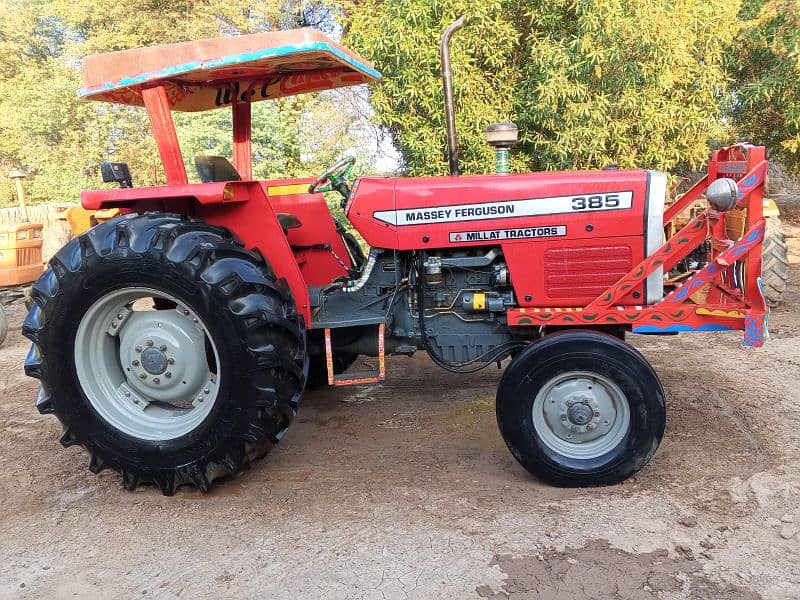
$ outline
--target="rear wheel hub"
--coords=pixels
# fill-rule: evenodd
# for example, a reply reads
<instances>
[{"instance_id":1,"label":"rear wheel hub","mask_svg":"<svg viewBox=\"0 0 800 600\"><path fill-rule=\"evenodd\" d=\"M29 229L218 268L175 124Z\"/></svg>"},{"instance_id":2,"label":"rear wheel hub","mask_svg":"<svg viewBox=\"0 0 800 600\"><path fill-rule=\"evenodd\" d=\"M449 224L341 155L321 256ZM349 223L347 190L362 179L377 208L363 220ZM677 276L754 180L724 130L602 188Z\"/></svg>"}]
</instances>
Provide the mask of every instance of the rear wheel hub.
<instances>
[{"instance_id":1,"label":"rear wheel hub","mask_svg":"<svg viewBox=\"0 0 800 600\"><path fill-rule=\"evenodd\" d=\"M211 411L218 393L218 355L205 325L195 313L172 296L159 291L143 288L129 288L108 293L95 301L81 320L75 340L75 362L79 380L91 404L108 423L123 432L141 439L154 440L172 439L186 434L195 429ZM153 310L152 305L169 307Z\"/></svg>"},{"instance_id":2,"label":"rear wheel hub","mask_svg":"<svg viewBox=\"0 0 800 600\"><path fill-rule=\"evenodd\" d=\"M165 372L167 367L167 358L164 353L154 348L147 348L142 353L141 364L145 371L153 375L159 375Z\"/></svg>"}]
</instances>

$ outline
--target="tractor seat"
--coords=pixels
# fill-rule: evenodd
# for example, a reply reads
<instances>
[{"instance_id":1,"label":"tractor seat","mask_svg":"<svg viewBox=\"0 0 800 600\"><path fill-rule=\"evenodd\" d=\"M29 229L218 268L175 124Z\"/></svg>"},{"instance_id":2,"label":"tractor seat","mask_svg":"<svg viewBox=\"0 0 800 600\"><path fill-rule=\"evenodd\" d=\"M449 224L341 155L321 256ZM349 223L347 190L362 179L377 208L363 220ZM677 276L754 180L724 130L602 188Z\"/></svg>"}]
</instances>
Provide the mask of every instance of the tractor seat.
<instances>
[{"instance_id":1,"label":"tractor seat","mask_svg":"<svg viewBox=\"0 0 800 600\"><path fill-rule=\"evenodd\" d=\"M197 155L194 160L197 173L202 183L208 183L232 181L241 181L241 176L227 158L221 156L205 155Z\"/></svg>"},{"instance_id":2,"label":"tractor seat","mask_svg":"<svg viewBox=\"0 0 800 600\"><path fill-rule=\"evenodd\" d=\"M283 229L285 233L290 229L300 228L302 225L301 221L294 215L290 213L285 213L281 212L276 214L276 216L282 229Z\"/></svg>"},{"instance_id":3,"label":"tractor seat","mask_svg":"<svg viewBox=\"0 0 800 600\"><path fill-rule=\"evenodd\" d=\"M202 183L224 182L231 181L241 181L241 176L227 158L221 156L205 155L197 155L194 160L196 169L199 177ZM291 229L301 228L302 222L294 215L290 213L277 213L277 218L282 229L286 233Z\"/></svg>"}]
</instances>

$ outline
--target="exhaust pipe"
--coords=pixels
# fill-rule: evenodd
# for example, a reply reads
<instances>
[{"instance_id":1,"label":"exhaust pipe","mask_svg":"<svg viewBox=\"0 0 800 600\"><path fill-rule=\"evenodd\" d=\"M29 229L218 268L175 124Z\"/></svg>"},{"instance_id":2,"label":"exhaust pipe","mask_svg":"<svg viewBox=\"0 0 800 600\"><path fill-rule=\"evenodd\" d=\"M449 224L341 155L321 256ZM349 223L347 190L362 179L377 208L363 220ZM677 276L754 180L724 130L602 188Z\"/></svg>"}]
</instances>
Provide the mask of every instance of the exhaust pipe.
<instances>
[{"instance_id":1,"label":"exhaust pipe","mask_svg":"<svg viewBox=\"0 0 800 600\"><path fill-rule=\"evenodd\" d=\"M464 25L466 17L462 15L448 26L443 33L440 44L440 57L445 103L445 113L450 175L455 176L459 174L458 157L458 145L454 113L453 88L449 46L452 35Z\"/></svg>"}]
</instances>

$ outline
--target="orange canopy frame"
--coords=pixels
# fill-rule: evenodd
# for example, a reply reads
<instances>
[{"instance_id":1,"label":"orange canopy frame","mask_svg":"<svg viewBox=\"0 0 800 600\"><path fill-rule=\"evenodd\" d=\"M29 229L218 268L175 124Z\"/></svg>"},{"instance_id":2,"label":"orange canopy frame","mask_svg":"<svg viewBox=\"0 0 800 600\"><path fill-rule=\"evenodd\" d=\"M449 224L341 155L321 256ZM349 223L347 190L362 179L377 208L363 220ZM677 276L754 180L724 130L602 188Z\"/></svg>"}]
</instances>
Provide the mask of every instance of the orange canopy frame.
<instances>
[{"instance_id":1,"label":"orange canopy frame","mask_svg":"<svg viewBox=\"0 0 800 600\"><path fill-rule=\"evenodd\" d=\"M251 136L251 103L258 101L379 81L381 76L368 61L314 29L303 29L207 39L97 54L84 58L82 68L84 87L77 92L84 99L146 107L169 185L187 184L187 177L171 111L201 111L230 106L233 112L233 164L243 179L252 179Z\"/></svg>"},{"instance_id":2,"label":"orange canopy frame","mask_svg":"<svg viewBox=\"0 0 800 600\"><path fill-rule=\"evenodd\" d=\"M123 104L144 106L141 89L157 85L164 86L171 110L186 111L200 111L231 105L236 97L243 103L378 81L381 76L368 61L313 29L294 30L207 39L91 55L83 59L82 73L84 85L78 93L82 98Z\"/></svg>"}]
</instances>

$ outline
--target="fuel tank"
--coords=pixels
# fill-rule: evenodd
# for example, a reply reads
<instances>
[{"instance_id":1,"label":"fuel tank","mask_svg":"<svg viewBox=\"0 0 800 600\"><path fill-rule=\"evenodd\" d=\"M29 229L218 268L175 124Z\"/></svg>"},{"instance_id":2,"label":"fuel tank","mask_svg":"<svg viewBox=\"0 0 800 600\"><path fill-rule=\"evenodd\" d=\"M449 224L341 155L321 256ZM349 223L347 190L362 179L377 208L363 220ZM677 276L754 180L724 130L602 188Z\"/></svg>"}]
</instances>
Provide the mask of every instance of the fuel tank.
<instances>
[{"instance_id":1,"label":"fuel tank","mask_svg":"<svg viewBox=\"0 0 800 600\"><path fill-rule=\"evenodd\" d=\"M355 185L345 213L371 247L406 251L417 250L444 252L475 246L500 246L510 271L513 288L520 307L580 307L591 301L663 243L663 216L667 182L666 174L645 170L602 171L412 178L360 178ZM663 274L655 271L642 286L633 289L622 302L633 305L657 302L663 295Z\"/></svg>"}]
</instances>

